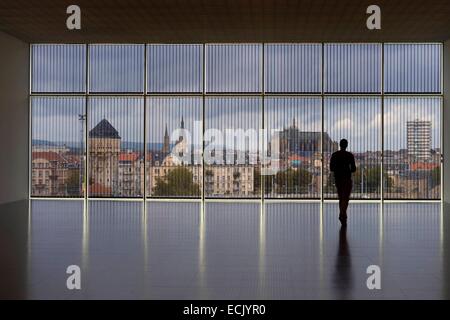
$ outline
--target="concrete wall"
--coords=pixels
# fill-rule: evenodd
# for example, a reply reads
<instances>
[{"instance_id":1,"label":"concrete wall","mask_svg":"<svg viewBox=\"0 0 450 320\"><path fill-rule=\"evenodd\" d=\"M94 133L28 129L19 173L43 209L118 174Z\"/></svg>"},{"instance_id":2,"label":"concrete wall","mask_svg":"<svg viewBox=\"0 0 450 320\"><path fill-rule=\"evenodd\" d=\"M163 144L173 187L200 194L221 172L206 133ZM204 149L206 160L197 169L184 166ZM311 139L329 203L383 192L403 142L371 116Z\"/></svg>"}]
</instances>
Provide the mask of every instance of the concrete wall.
<instances>
[{"instance_id":1,"label":"concrete wall","mask_svg":"<svg viewBox=\"0 0 450 320\"><path fill-rule=\"evenodd\" d=\"M28 98L29 77L28 75L29 63L29 48L28 44L4 33L0 32L0 204L26 199L28 195Z\"/></svg>"},{"instance_id":2,"label":"concrete wall","mask_svg":"<svg viewBox=\"0 0 450 320\"><path fill-rule=\"evenodd\" d=\"M2 246L0 252L0 299L23 299L27 298L27 272L29 229L28 210L28 200L0 204L0 242Z\"/></svg>"}]
</instances>

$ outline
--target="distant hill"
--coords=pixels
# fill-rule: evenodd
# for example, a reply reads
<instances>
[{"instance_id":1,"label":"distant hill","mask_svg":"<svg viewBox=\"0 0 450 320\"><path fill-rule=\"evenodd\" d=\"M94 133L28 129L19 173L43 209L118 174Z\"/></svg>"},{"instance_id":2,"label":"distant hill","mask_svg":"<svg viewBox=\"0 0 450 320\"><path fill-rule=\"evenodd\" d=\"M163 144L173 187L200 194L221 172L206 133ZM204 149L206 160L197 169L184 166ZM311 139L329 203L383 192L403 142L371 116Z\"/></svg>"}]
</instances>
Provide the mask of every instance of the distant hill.
<instances>
[{"instance_id":1,"label":"distant hill","mask_svg":"<svg viewBox=\"0 0 450 320\"><path fill-rule=\"evenodd\" d=\"M143 143L135 142L130 142L122 141L121 144L121 149L124 150L132 150L139 151L143 150L144 145ZM147 150L151 150L158 151L162 149L163 145L163 143L148 143L147 146ZM170 147L172 148L174 145L171 144Z\"/></svg>"},{"instance_id":2,"label":"distant hill","mask_svg":"<svg viewBox=\"0 0 450 320\"><path fill-rule=\"evenodd\" d=\"M46 146L51 147L59 147L66 146L73 151L77 151L82 148L82 143L78 142L58 142L36 139L32 139L32 146L37 147L42 147ZM136 150L134 151L143 150L144 143L121 141L121 149L126 150ZM147 150L153 150L158 151L162 149L164 143L147 143ZM171 148L175 145L171 143L170 148Z\"/></svg>"},{"instance_id":3,"label":"distant hill","mask_svg":"<svg viewBox=\"0 0 450 320\"><path fill-rule=\"evenodd\" d=\"M62 145L64 144L60 144L53 142L52 142L45 140L33 139L32 141L32 145L35 146L57 146Z\"/></svg>"},{"instance_id":4,"label":"distant hill","mask_svg":"<svg viewBox=\"0 0 450 320\"><path fill-rule=\"evenodd\" d=\"M82 143L78 142L58 142L36 139L32 139L32 146L39 147L47 146L52 147L58 147L67 146L72 152L77 153L82 150ZM121 149L123 150L142 151L144 144L139 142L133 142L121 141ZM151 142L147 144L147 151L159 151L163 148L163 143ZM172 143L169 147L171 149L176 145ZM196 148L201 149L201 144Z\"/></svg>"}]
</instances>

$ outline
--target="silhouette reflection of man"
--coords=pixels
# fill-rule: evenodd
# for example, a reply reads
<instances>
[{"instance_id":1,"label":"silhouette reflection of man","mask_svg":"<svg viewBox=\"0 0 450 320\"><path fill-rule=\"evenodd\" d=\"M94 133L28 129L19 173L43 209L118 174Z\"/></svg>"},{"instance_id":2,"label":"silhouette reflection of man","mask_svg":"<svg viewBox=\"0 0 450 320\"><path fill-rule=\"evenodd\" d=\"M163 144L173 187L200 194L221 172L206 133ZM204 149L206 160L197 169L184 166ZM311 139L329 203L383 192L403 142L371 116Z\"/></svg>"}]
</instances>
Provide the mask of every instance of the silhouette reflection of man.
<instances>
[{"instance_id":1,"label":"silhouette reflection of man","mask_svg":"<svg viewBox=\"0 0 450 320\"><path fill-rule=\"evenodd\" d=\"M339 243L335 267L334 280L337 285L335 289L339 299L349 299L353 291L353 282L352 262L351 258L350 249L347 239L347 227L344 225L342 225L339 234Z\"/></svg>"},{"instance_id":2,"label":"silhouette reflection of man","mask_svg":"<svg viewBox=\"0 0 450 320\"><path fill-rule=\"evenodd\" d=\"M356 171L356 167L354 157L352 153L346 151L349 142L345 139L340 140L340 150L333 153L331 157L330 164L330 171L334 172L335 184L337 190L339 201L339 219L342 225L346 226L347 222L347 209L349 202L351 192L352 188L352 173Z\"/></svg>"}]
</instances>

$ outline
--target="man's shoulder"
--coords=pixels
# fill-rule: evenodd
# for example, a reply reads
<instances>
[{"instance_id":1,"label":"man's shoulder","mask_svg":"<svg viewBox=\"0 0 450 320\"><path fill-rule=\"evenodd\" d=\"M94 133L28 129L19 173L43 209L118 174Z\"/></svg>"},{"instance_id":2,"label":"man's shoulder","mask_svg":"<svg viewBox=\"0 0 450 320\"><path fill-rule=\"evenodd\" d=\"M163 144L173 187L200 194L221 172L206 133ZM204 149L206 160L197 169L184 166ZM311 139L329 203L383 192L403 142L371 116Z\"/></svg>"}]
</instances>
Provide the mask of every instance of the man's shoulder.
<instances>
[{"instance_id":1,"label":"man's shoulder","mask_svg":"<svg viewBox=\"0 0 450 320\"><path fill-rule=\"evenodd\" d=\"M354 157L353 153L349 152L350 151L339 150L332 153L332 157Z\"/></svg>"}]
</instances>

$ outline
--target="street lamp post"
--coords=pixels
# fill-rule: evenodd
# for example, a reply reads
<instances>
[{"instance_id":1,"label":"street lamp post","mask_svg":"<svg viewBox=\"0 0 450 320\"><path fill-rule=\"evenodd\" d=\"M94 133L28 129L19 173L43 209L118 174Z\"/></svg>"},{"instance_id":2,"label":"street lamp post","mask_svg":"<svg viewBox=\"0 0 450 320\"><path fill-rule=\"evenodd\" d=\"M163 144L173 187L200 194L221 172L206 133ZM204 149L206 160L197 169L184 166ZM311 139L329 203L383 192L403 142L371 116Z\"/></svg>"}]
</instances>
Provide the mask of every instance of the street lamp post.
<instances>
[{"instance_id":1,"label":"street lamp post","mask_svg":"<svg viewBox=\"0 0 450 320\"><path fill-rule=\"evenodd\" d=\"M361 167L361 196L364 196L364 167Z\"/></svg>"}]
</instances>

